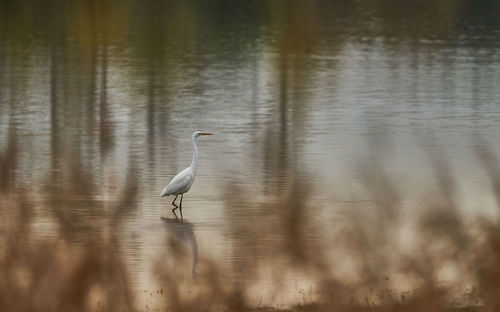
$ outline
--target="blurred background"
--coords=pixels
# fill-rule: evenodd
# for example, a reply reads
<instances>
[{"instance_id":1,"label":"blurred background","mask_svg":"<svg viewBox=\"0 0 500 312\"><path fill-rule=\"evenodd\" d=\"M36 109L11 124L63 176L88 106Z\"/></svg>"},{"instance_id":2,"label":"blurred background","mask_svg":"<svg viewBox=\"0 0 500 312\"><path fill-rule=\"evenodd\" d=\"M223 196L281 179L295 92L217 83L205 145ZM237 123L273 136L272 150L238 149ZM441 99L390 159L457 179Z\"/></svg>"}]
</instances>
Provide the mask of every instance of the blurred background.
<instances>
[{"instance_id":1,"label":"blurred background","mask_svg":"<svg viewBox=\"0 0 500 312\"><path fill-rule=\"evenodd\" d=\"M2 0L0 4L0 131L3 252L0 261L4 281L0 293L3 310L49 309L66 310L84 306L91 310L174 308L193 312L197 307L189 304L206 300L236 310L265 306L286 308L301 304L360 304L364 306L404 304L416 288L426 290L439 311L444 305L494 305L499 286L491 283L500 243L489 241L497 229L500 168L495 157L500 146L500 1L392 1L304 1L282 0L216 1ZM216 135L197 139L200 156L197 180L183 201L185 222L176 221L170 210L172 198L158 198L163 187L192 160L191 135L195 130L210 131ZM60 281L31 300L23 299L42 288L49 281ZM33 264L32 257L45 259Z\"/></svg>"}]
</instances>

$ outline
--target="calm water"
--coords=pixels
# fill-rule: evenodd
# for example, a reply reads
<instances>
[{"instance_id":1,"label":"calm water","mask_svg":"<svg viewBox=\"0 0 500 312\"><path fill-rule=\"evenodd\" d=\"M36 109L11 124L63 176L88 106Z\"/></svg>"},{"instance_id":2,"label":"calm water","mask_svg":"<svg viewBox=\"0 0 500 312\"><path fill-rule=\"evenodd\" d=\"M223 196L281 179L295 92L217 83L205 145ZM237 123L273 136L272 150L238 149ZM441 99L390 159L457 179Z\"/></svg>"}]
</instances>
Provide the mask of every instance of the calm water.
<instances>
[{"instance_id":1,"label":"calm water","mask_svg":"<svg viewBox=\"0 0 500 312\"><path fill-rule=\"evenodd\" d=\"M410 218L423 195L436 184L436 168L432 164L432 153L444 154L457 182L456 200L466 214L494 214L494 204L488 181L473 149L479 144L488 144L493 151L500 151L500 87L500 2L448 1L437 4L429 0L407 5L396 1L378 1L358 4L342 1L303 3L297 1L249 2L216 1L211 3L140 1L94 3L81 1L59 5L57 1L45 5L22 1L2 3L0 70L0 147L4 149L8 130L14 128L19 136L20 152L15 174L17 183L28 186L32 197L44 197L42 182L52 175L54 185L59 188L66 157L77 157L99 191L96 196L105 202L120 194L129 167L135 168L139 189L139 206L133 216L128 216L120 237L132 278L138 289L155 289L152 268L158 256L168 262L170 238L181 242L201 259L216 259L231 271L235 283L253 281L273 284L272 269L246 270L249 261L267 261L270 267L291 263L266 249L280 245L283 233L274 230L280 220L258 226L271 213L265 203L283 197L297 178L309 183L307 203L319 234L341 221L352 208L352 199L369 201L374 199L361 191L365 167L385 168L386 178L406 194L404 216ZM168 199L158 197L161 190L177 172L189 165L192 153L190 138L193 130L213 131L215 136L198 138L200 156L197 180L184 200L184 224L173 221ZM296 280L308 280L299 276L290 276L292 293ZM327 238L313 234L307 240L322 241ZM191 261L182 264L187 273L192 269ZM39 223L49 222L42 212Z\"/></svg>"}]
</instances>

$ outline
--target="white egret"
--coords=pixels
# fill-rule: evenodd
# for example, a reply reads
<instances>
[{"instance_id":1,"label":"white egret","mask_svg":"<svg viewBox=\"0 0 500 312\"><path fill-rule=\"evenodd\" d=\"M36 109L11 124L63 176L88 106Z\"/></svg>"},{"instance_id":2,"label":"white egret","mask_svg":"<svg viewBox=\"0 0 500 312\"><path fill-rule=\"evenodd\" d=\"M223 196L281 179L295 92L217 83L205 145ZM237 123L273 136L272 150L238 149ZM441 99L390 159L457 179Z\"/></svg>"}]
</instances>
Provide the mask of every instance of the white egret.
<instances>
[{"instance_id":1,"label":"white egret","mask_svg":"<svg viewBox=\"0 0 500 312\"><path fill-rule=\"evenodd\" d=\"M201 135L212 135L212 133L205 132L195 131L192 136L193 156L191 165L187 168L178 173L162 191L160 197L175 195L175 197L172 203L174 207L172 211L176 217L175 210L179 207L181 214L181 219L183 218L182 213L182 202L184 193L188 192L194 181L196 175L198 156L198 151L196 143L196 138ZM180 205L178 206L174 203L179 195L181 195Z\"/></svg>"}]
</instances>

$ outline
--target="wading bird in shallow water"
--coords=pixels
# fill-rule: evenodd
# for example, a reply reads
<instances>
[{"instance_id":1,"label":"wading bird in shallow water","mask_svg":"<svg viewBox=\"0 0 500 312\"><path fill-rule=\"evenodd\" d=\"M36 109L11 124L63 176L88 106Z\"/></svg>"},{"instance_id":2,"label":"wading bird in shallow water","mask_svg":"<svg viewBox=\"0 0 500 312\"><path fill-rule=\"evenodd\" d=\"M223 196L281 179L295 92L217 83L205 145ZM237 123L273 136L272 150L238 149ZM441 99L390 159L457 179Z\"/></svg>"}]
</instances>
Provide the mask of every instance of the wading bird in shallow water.
<instances>
[{"instance_id":1,"label":"wading bird in shallow water","mask_svg":"<svg viewBox=\"0 0 500 312\"><path fill-rule=\"evenodd\" d=\"M192 134L193 156L191 166L185 169L176 175L166 187L161 191L160 197L175 195L175 197L172 203L174 207L172 211L176 217L175 211L178 207L180 210L182 220L183 219L182 212L182 202L184 193L188 192L194 181L196 173L198 157L198 151L196 143L196 138L201 135L212 135L212 133L196 131ZM180 204L179 207L174 203L179 195L181 195Z\"/></svg>"}]
</instances>

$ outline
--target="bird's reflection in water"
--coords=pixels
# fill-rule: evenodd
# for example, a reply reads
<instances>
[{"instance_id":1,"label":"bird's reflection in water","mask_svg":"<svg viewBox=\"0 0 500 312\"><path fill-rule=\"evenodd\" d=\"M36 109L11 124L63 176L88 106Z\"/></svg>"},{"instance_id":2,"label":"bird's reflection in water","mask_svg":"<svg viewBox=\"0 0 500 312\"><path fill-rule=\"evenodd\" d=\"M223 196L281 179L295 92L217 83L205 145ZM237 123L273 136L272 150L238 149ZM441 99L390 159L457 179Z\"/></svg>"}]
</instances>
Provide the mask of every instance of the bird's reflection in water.
<instances>
[{"instance_id":1,"label":"bird's reflection in water","mask_svg":"<svg viewBox=\"0 0 500 312\"><path fill-rule=\"evenodd\" d=\"M161 220L165 223L168 234L168 238L167 242L171 245L175 246L179 246L190 249L192 256L192 274L193 280L196 276L196 270L198 259L198 248L195 234L194 233L194 226L192 223L178 219L161 217Z\"/></svg>"}]
</instances>

